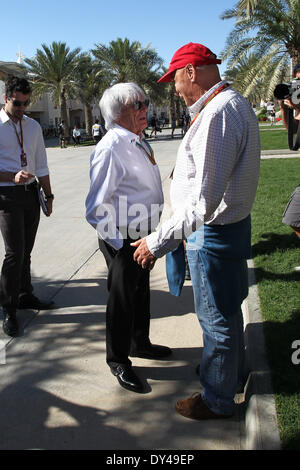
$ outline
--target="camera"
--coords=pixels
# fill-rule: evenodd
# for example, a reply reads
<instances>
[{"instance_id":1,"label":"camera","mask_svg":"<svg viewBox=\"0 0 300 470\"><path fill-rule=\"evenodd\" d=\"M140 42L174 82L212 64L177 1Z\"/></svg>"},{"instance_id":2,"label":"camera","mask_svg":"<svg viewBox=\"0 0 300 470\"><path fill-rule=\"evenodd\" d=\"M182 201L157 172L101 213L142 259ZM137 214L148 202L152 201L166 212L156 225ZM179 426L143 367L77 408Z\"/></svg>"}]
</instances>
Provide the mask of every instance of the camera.
<instances>
[{"instance_id":1,"label":"camera","mask_svg":"<svg viewBox=\"0 0 300 470\"><path fill-rule=\"evenodd\" d=\"M299 104L300 102L300 78L299 78L292 80L290 84L285 84L285 83L277 85L274 90L274 95L276 99L280 100L289 99L291 100L293 104Z\"/></svg>"}]
</instances>

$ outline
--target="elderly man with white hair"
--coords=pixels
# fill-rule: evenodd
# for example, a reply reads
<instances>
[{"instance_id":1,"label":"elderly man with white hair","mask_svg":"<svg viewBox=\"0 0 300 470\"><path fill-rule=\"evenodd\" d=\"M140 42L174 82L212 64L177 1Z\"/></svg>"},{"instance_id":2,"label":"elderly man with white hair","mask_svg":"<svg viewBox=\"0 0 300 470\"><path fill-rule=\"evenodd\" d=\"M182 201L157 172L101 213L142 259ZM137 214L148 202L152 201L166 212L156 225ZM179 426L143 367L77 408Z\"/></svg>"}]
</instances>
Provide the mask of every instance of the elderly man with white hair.
<instances>
[{"instance_id":1,"label":"elderly man with white hair","mask_svg":"<svg viewBox=\"0 0 300 470\"><path fill-rule=\"evenodd\" d=\"M163 198L160 174L150 145L143 139L143 131L147 126L147 113L149 102L142 89L133 83L119 83L106 90L100 102L101 112L105 120L106 134L97 145L91 156L90 178L91 182L86 202L86 219L97 231L100 249L104 256L108 269L108 286L109 294L106 315L106 361L122 387L135 392L144 392L144 386L132 369L129 356L157 359L161 359L171 354L169 347L151 344L149 337L150 315L150 301L149 270L141 268L133 259L134 248L129 244L152 231L158 224L162 210Z\"/></svg>"}]
</instances>

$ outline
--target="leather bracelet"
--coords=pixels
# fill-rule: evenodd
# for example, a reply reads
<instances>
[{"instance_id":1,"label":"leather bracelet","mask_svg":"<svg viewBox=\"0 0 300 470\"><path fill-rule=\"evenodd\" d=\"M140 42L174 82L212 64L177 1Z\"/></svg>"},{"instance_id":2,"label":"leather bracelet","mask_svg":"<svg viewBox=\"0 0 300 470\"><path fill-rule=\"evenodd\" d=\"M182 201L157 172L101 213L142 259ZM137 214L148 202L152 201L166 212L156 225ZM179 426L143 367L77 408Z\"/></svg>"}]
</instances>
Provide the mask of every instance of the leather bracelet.
<instances>
[{"instance_id":1,"label":"leather bracelet","mask_svg":"<svg viewBox=\"0 0 300 470\"><path fill-rule=\"evenodd\" d=\"M45 195L46 200L52 199L53 200L54 199L54 195L52 194L48 195Z\"/></svg>"}]
</instances>

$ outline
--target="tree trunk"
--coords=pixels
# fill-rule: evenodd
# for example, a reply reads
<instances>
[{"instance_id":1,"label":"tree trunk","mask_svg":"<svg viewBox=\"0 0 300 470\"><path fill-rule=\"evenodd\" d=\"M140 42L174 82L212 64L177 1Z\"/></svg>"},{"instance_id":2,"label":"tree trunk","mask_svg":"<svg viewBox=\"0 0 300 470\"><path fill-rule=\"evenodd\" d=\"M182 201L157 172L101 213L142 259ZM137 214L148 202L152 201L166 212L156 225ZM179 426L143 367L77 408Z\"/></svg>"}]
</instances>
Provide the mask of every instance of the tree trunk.
<instances>
[{"instance_id":1,"label":"tree trunk","mask_svg":"<svg viewBox=\"0 0 300 470\"><path fill-rule=\"evenodd\" d=\"M174 82L171 82L170 87L171 85L171 89L169 92L169 123L172 124L172 117L175 113L175 89Z\"/></svg>"},{"instance_id":2,"label":"tree trunk","mask_svg":"<svg viewBox=\"0 0 300 470\"><path fill-rule=\"evenodd\" d=\"M176 96L175 104L176 108L176 112L177 124L178 126L180 123L180 119L181 115L180 108L180 101L179 97Z\"/></svg>"},{"instance_id":3,"label":"tree trunk","mask_svg":"<svg viewBox=\"0 0 300 470\"><path fill-rule=\"evenodd\" d=\"M64 121L64 134L66 139L69 139L69 126L67 110L67 105L65 95L65 91L64 88L61 94L61 121Z\"/></svg>"},{"instance_id":4,"label":"tree trunk","mask_svg":"<svg viewBox=\"0 0 300 470\"><path fill-rule=\"evenodd\" d=\"M92 106L89 104L91 103L84 103L85 117L86 129L87 135L91 135L92 133L93 118L92 115Z\"/></svg>"}]
</instances>

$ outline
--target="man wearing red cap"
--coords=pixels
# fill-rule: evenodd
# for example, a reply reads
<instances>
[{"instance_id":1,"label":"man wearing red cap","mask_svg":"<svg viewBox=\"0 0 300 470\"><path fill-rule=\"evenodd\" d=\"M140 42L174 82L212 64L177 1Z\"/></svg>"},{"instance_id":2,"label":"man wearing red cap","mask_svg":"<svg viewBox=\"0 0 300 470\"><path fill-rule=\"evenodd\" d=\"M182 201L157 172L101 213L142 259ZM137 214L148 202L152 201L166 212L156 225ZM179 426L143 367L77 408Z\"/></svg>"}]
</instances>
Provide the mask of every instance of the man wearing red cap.
<instances>
[{"instance_id":1,"label":"man wearing red cap","mask_svg":"<svg viewBox=\"0 0 300 470\"><path fill-rule=\"evenodd\" d=\"M151 269L158 258L175 249L185 240L194 294L195 309L202 328L204 346L200 367L201 392L177 402L175 406L177 412L186 417L196 419L210 419L231 417L234 411L234 396L244 377L244 358L243 323L241 304L248 294L247 265L246 259L251 256L251 229L250 214L256 191L259 173L260 157L259 130L256 117L246 99L221 80L217 65L221 62L208 48L200 44L190 43L177 50L172 59L168 71L158 82L174 81L177 94L184 99L191 117L191 125L179 147L171 187L172 217L163 223L157 231L134 243L136 250L133 258L143 267Z\"/></svg>"}]
</instances>

